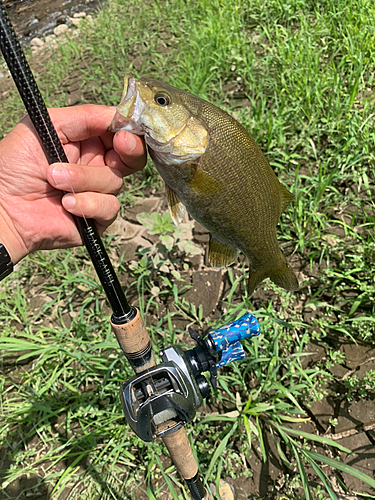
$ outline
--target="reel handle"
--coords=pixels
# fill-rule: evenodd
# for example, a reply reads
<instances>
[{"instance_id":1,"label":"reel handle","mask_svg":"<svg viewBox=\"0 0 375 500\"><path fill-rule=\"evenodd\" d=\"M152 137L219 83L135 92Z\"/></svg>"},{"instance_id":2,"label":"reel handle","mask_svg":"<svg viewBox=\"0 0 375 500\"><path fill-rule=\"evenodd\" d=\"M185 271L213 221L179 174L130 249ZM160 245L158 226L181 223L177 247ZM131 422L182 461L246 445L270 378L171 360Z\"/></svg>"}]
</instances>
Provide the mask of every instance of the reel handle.
<instances>
[{"instance_id":1,"label":"reel handle","mask_svg":"<svg viewBox=\"0 0 375 500\"><path fill-rule=\"evenodd\" d=\"M245 352L239 341L260 335L260 327L256 318L249 312L240 318L229 324L216 329L210 332L208 336L213 343L217 352L221 352L222 356L220 360L216 365L217 368L220 368L231 362L245 358Z\"/></svg>"}]
</instances>

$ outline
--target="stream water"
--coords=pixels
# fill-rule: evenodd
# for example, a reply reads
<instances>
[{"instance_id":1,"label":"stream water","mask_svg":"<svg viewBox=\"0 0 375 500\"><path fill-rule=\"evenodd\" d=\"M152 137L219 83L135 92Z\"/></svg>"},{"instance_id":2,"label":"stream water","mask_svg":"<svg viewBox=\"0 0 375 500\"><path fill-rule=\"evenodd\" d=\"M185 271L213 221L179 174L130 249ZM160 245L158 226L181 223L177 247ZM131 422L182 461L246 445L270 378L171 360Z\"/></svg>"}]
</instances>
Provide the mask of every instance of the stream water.
<instances>
[{"instance_id":1,"label":"stream water","mask_svg":"<svg viewBox=\"0 0 375 500\"><path fill-rule=\"evenodd\" d=\"M70 24L69 18L73 17L74 13L85 12L88 14L96 11L99 6L104 1L94 0L4 0L8 13L18 35L20 36L21 42L28 42L33 38L51 34L56 26L60 24Z\"/></svg>"}]
</instances>

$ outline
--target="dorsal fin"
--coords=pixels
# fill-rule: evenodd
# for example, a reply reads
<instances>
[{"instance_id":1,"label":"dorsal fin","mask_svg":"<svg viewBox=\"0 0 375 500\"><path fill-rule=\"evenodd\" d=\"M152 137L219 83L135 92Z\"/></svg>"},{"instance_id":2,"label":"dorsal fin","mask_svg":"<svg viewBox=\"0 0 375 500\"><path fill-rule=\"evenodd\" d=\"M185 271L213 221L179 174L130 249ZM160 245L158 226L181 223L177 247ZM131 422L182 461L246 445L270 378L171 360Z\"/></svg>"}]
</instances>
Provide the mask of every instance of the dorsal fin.
<instances>
[{"instance_id":1,"label":"dorsal fin","mask_svg":"<svg viewBox=\"0 0 375 500\"><path fill-rule=\"evenodd\" d=\"M165 191L169 209L173 223L177 226L181 223L185 215L186 211L186 207L179 199L175 192L165 183Z\"/></svg>"}]
</instances>

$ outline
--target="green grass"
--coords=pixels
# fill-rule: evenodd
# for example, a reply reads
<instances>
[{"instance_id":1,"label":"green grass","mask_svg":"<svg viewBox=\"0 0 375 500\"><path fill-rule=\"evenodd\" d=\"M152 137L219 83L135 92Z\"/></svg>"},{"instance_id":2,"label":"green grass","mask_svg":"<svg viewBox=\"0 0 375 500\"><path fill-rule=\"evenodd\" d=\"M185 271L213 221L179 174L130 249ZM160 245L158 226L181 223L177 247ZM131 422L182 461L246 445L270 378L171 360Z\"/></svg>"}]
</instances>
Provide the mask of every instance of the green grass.
<instances>
[{"instance_id":1,"label":"green grass","mask_svg":"<svg viewBox=\"0 0 375 500\"><path fill-rule=\"evenodd\" d=\"M116 238L106 241L114 261L145 316L156 351L167 344L185 341L184 327L172 328L176 318L196 328L210 328L229 322L250 308L262 323L262 337L244 343L249 358L222 371L214 400L218 412L202 410L190 430L206 481L216 483L223 477L252 476L252 459L260 449L260 460L266 460L271 441L285 473L285 484L279 498L338 498L341 473L349 473L374 487L374 480L344 464L345 452L337 442L300 429L310 405L328 394L335 378L329 368L346 362L341 343L361 342L371 346L375 338L374 210L375 8L371 0L285 0L165 1L111 0L91 22L83 24L80 37L68 39L37 78L49 106L65 105L67 88L62 85L72 71L79 73L86 101L117 105L125 72L152 75L216 103L232 113L247 128L265 152L281 181L294 193L295 200L279 225L279 239L289 251L289 261L304 263L301 292L293 296L268 285L277 294L247 298L244 283L245 265L227 271L227 287L216 314L205 318L199 304L188 303L182 295L188 286L179 280L190 264L168 224L155 231L161 235L160 245L144 249L131 266L116 256ZM132 374L109 328L109 310L84 249L37 254L25 260L0 289L2 387L0 438L9 462L4 486L23 476L24 490L42 488L58 499L68 487L72 499L125 498L157 498L163 491L189 498L168 458L161 460L163 449L160 443L144 444L125 426L118 396L119 385ZM340 398L372 400L375 393L373 370L362 381L353 376L341 382ZM132 198L160 182L151 167L126 182L122 208L124 214ZM5 134L24 112L17 94L12 92L0 109L0 130ZM326 358L308 364L306 360L312 340L325 348ZM313 475L320 486L314 488L309 480ZM302 314L308 310L314 312L306 320Z\"/></svg>"}]
</instances>

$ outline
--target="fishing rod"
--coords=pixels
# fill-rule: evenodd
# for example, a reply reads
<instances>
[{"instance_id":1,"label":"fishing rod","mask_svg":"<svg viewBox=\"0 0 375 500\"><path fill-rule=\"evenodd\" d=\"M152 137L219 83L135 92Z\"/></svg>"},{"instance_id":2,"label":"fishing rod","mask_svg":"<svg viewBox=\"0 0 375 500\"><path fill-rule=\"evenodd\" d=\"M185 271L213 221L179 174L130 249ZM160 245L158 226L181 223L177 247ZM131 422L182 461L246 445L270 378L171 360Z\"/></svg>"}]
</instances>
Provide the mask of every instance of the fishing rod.
<instances>
[{"instance_id":1,"label":"fishing rod","mask_svg":"<svg viewBox=\"0 0 375 500\"><path fill-rule=\"evenodd\" d=\"M211 391L210 385L202 373L209 372L212 389L216 389L217 369L231 362L245 357L245 353L239 341L259 334L260 328L254 316L248 313L237 321L213 331L203 338L193 331L188 331L198 345L190 350L184 350L177 346L171 346L161 351L162 363L156 365L149 336L138 309L128 303L117 276L93 220L74 216L74 220L82 238L112 310L111 325L120 346L136 375L122 385L120 395L125 418L136 434L147 442L160 436L165 444L179 473L185 480L193 500L211 500L210 494L204 485L184 426L190 422ZM36 131L49 164L69 162L53 125L42 97L4 6L0 0L0 48L27 111Z\"/></svg>"}]
</instances>

